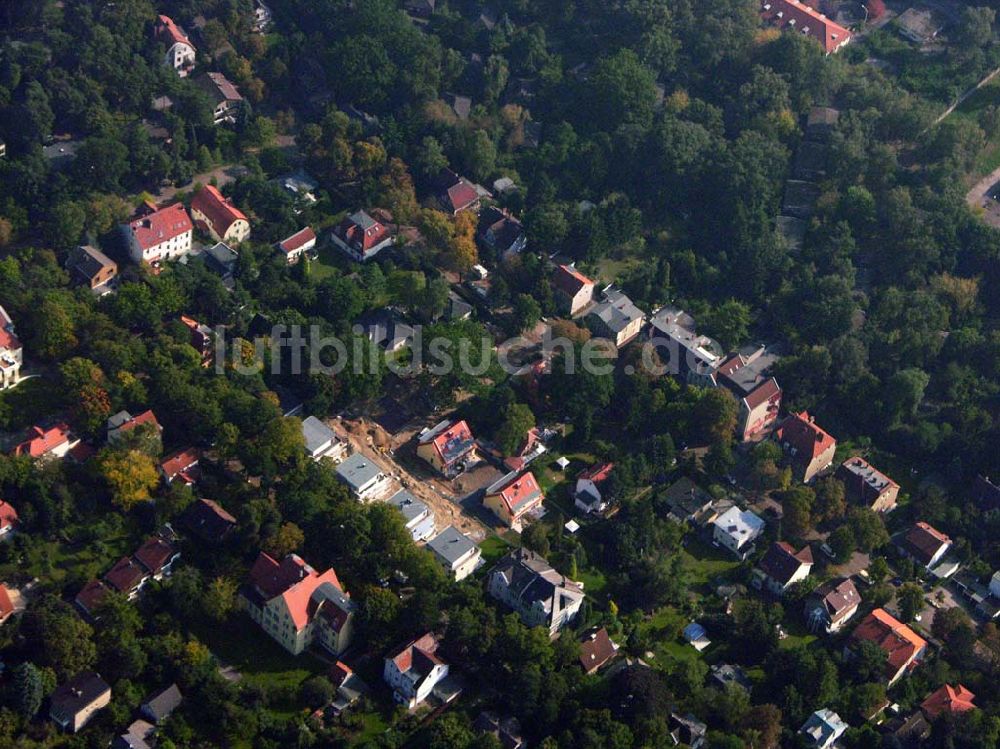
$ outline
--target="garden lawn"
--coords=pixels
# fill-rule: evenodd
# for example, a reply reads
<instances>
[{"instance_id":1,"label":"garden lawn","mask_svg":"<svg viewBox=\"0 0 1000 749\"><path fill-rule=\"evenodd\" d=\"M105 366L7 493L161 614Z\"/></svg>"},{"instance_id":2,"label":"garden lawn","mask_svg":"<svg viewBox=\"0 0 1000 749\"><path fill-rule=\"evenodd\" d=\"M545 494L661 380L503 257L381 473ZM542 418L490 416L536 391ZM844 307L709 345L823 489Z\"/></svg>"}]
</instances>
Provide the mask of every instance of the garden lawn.
<instances>
[{"instance_id":1,"label":"garden lawn","mask_svg":"<svg viewBox=\"0 0 1000 749\"><path fill-rule=\"evenodd\" d=\"M208 626L200 624L192 628L192 633L196 635L220 661L237 669L243 676L245 682L260 685L280 699L282 692L291 698L290 703L276 699L268 709L277 717L288 718L301 711L296 703L299 688L304 681L314 675L324 673L328 666L307 652L294 657L270 638L247 616L242 613L223 626Z\"/></svg>"},{"instance_id":2,"label":"garden lawn","mask_svg":"<svg viewBox=\"0 0 1000 749\"><path fill-rule=\"evenodd\" d=\"M500 537L495 535L489 535L479 544L486 566L491 566L507 553L513 548L507 541Z\"/></svg>"},{"instance_id":3,"label":"garden lawn","mask_svg":"<svg viewBox=\"0 0 1000 749\"><path fill-rule=\"evenodd\" d=\"M719 576L724 576L739 566L740 562L722 549L718 549L697 539L692 538L681 552L683 563L683 568L688 577L688 582L691 587L707 586Z\"/></svg>"}]
</instances>

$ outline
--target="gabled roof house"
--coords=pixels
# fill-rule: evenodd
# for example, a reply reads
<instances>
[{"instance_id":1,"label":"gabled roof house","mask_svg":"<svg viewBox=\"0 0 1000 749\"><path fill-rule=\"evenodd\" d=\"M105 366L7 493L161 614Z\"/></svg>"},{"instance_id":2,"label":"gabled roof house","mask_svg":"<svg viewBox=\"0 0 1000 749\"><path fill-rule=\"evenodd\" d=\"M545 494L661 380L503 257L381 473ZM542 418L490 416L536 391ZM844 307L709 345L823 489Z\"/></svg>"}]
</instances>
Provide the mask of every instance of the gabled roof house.
<instances>
[{"instance_id":1,"label":"gabled roof house","mask_svg":"<svg viewBox=\"0 0 1000 749\"><path fill-rule=\"evenodd\" d=\"M241 589L240 598L243 606L250 616L269 635L293 655L297 655L314 643L318 644L337 656L349 645L355 606L343 588L334 570L330 569L320 574L297 555L289 554L280 563L262 551L251 570L247 584Z\"/></svg>"},{"instance_id":2,"label":"gabled roof house","mask_svg":"<svg viewBox=\"0 0 1000 749\"><path fill-rule=\"evenodd\" d=\"M488 582L488 592L495 598L513 609L527 626L543 626L553 636L576 616L584 599L583 583L571 580L551 567L541 555L520 547L506 555L492 570Z\"/></svg>"}]
</instances>

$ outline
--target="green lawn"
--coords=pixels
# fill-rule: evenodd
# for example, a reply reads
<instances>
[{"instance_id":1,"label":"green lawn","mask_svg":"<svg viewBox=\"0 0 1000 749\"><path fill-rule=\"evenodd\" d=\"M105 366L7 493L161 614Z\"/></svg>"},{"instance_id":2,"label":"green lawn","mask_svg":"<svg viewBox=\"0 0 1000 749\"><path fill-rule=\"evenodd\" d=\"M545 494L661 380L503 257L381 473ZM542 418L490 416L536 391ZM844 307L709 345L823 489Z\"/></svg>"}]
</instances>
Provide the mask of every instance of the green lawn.
<instances>
[{"instance_id":1,"label":"green lawn","mask_svg":"<svg viewBox=\"0 0 1000 749\"><path fill-rule=\"evenodd\" d=\"M691 539L686 548L682 549L681 555L689 583L692 587L696 587L708 585L718 577L726 574L738 567L740 563L724 550L719 549L695 539Z\"/></svg>"},{"instance_id":2,"label":"green lawn","mask_svg":"<svg viewBox=\"0 0 1000 749\"><path fill-rule=\"evenodd\" d=\"M487 566L491 566L507 553L513 547L507 541L500 537L495 535L489 535L483 541L479 543L483 558Z\"/></svg>"},{"instance_id":3,"label":"green lawn","mask_svg":"<svg viewBox=\"0 0 1000 749\"><path fill-rule=\"evenodd\" d=\"M328 667L322 661L307 653L297 656L291 655L270 638L246 614L240 614L227 624L217 627L198 625L191 630L210 650L218 659L235 668L243 675L245 682L258 684L273 692L285 693L293 699L287 703L277 701L271 705L271 712L284 719L300 712L295 702L299 686L311 676L325 672Z\"/></svg>"},{"instance_id":4,"label":"green lawn","mask_svg":"<svg viewBox=\"0 0 1000 749\"><path fill-rule=\"evenodd\" d=\"M101 575L119 558L133 550L134 544L131 535L125 528L111 535L104 536L97 543L47 540L39 540L29 545L24 559L0 566L0 579L7 579L17 574L25 574L42 579L58 588L69 582L83 582ZM73 530L67 530L67 537L73 537Z\"/></svg>"},{"instance_id":5,"label":"green lawn","mask_svg":"<svg viewBox=\"0 0 1000 749\"><path fill-rule=\"evenodd\" d=\"M779 648L784 649L792 649L800 647L808 646L817 641L818 637L808 631L795 615L794 611L790 617L786 616L786 620L781 624L788 636L784 639L779 641Z\"/></svg>"}]
</instances>

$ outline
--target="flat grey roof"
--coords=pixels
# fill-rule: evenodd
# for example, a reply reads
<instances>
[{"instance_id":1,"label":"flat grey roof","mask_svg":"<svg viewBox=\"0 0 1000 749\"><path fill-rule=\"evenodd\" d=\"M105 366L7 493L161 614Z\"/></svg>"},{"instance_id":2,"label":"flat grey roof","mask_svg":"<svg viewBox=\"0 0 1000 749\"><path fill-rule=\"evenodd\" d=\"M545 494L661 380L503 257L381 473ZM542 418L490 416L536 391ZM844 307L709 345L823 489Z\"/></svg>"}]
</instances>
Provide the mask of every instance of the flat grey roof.
<instances>
[{"instance_id":1,"label":"flat grey roof","mask_svg":"<svg viewBox=\"0 0 1000 749\"><path fill-rule=\"evenodd\" d=\"M303 420L302 427L307 450L312 453L321 448L326 442L333 441L337 441L337 436L335 432L320 420L314 416L310 416Z\"/></svg>"},{"instance_id":2,"label":"flat grey roof","mask_svg":"<svg viewBox=\"0 0 1000 749\"><path fill-rule=\"evenodd\" d=\"M337 475L355 491L360 491L377 478L382 472L379 466L363 454L354 453L339 464L336 469Z\"/></svg>"},{"instance_id":3,"label":"flat grey roof","mask_svg":"<svg viewBox=\"0 0 1000 749\"><path fill-rule=\"evenodd\" d=\"M429 510L426 505L412 494L405 490L400 490L387 501L401 511L407 524Z\"/></svg>"},{"instance_id":4,"label":"flat grey roof","mask_svg":"<svg viewBox=\"0 0 1000 749\"><path fill-rule=\"evenodd\" d=\"M470 551L478 547L475 543L453 526L449 526L428 542L427 546L436 554L452 564L458 561Z\"/></svg>"}]
</instances>

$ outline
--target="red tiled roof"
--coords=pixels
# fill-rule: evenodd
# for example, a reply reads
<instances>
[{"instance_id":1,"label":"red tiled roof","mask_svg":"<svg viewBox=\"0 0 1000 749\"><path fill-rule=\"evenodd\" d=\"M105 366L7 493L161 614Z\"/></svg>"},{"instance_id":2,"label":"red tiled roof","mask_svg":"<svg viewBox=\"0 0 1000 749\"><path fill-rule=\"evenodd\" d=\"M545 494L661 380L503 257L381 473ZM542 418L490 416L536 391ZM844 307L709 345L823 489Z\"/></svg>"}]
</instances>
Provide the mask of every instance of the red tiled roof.
<instances>
[{"instance_id":1,"label":"red tiled roof","mask_svg":"<svg viewBox=\"0 0 1000 749\"><path fill-rule=\"evenodd\" d=\"M610 638L605 627L601 628L590 633L581 641L579 661L585 673L591 673L597 670L615 656L617 649L614 643Z\"/></svg>"},{"instance_id":2,"label":"red tiled roof","mask_svg":"<svg viewBox=\"0 0 1000 749\"><path fill-rule=\"evenodd\" d=\"M129 226L140 248L145 251L150 248L191 231L192 227L192 222L182 203L176 203L146 214L132 221Z\"/></svg>"},{"instance_id":3,"label":"red tiled roof","mask_svg":"<svg viewBox=\"0 0 1000 749\"><path fill-rule=\"evenodd\" d=\"M360 211L344 219L334 230L335 234L347 244L358 250L363 254L369 251L387 238L389 233L387 227L364 212Z\"/></svg>"},{"instance_id":4,"label":"red tiled roof","mask_svg":"<svg viewBox=\"0 0 1000 749\"><path fill-rule=\"evenodd\" d=\"M553 275L552 282L556 289L571 297L575 296L579 291L587 286L592 286L596 283L572 267L567 265L559 265L556 269Z\"/></svg>"},{"instance_id":5,"label":"red tiled roof","mask_svg":"<svg viewBox=\"0 0 1000 749\"><path fill-rule=\"evenodd\" d=\"M512 517L515 517L529 509L543 498L541 490L533 474L529 471L519 476L514 477L505 485L494 490L493 494L499 496L503 501Z\"/></svg>"},{"instance_id":6,"label":"red tiled roof","mask_svg":"<svg viewBox=\"0 0 1000 749\"><path fill-rule=\"evenodd\" d=\"M297 555L291 554L284 558L280 564L264 552L261 552L250 573L250 581L266 599L270 600L279 596L283 597L296 629L300 630L308 624L311 615L315 613L315 608L310 610L311 598L316 589L325 583L330 583L348 597L338 579L334 569L329 569L320 575Z\"/></svg>"},{"instance_id":7,"label":"red tiled roof","mask_svg":"<svg viewBox=\"0 0 1000 749\"><path fill-rule=\"evenodd\" d=\"M176 553L175 547L164 539L158 537L149 539L135 552L134 557L152 574L158 574L162 569Z\"/></svg>"},{"instance_id":8,"label":"red tiled roof","mask_svg":"<svg viewBox=\"0 0 1000 749\"><path fill-rule=\"evenodd\" d=\"M181 32L179 28L171 18L165 15L159 15L156 29L158 37L168 46L168 48L178 43L186 44L194 48L189 38Z\"/></svg>"},{"instance_id":9,"label":"red tiled roof","mask_svg":"<svg viewBox=\"0 0 1000 749\"><path fill-rule=\"evenodd\" d=\"M317 238L314 230L310 227L305 227L279 243L279 248L287 254L297 251L310 242L314 242Z\"/></svg>"},{"instance_id":10,"label":"red tiled roof","mask_svg":"<svg viewBox=\"0 0 1000 749\"><path fill-rule=\"evenodd\" d=\"M436 665L444 663L435 655L440 643L432 633L428 633L408 645L392 659L397 668L401 673L405 673L416 667L421 671L429 671L428 665Z\"/></svg>"},{"instance_id":11,"label":"red tiled roof","mask_svg":"<svg viewBox=\"0 0 1000 749\"><path fill-rule=\"evenodd\" d=\"M14 612L14 608L8 591L5 585L0 584L0 621L4 620Z\"/></svg>"},{"instance_id":12,"label":"red tiled roof","mask_svg":"<svg viewBox=\"0 0 1000 749\"><path fill-rule=\"evenodd\" d=\"M927 643L910 628L897 620L883 609L879 608L873 611L857 626L851 636L853 640L873 642L887 653L889 669L892 676L909 663L925 648Z\"/></svg>"},{"instance_id":13,"label":"red tiled roof","mask_svg":"<svg viewBox=\"0 0 1000 749\"><path fill-rule=\"evenodd\" d=\"M184 473L198 464L200 457L200 451L194 448L188 448L173 453L164 459L160 464L160 468L164 475L170 480Z\"/></svg>"},{"instance_id":14,"label":"red tiled roof","mask_svg":"<svg viewBox=\"0 0 1000 749\"><path fill-rule=\"evenodd\" d=\"M818 41L827 54L833 53L850 40L851 36L850 32L814 9L796 0L762 0L761 9L761 16L763 20L780 28L807 34Z\"/></svg>"},{"instance_id":15,"label":"red tiled roof","mask_svg":"<svg viewBox=\"0 0 1000 749\"><path fill-rule=\"evenodd\" d=\"M968 711L976 708L974 702L975 694L960 684L956 687L946 684L925 699L920 707L929 719L933 719L944 713L959 713Z\"/></svg>"},{"instance_id":16,"label":"red tiled roof","mask_svg":"<svg viewBox=\"0 0 1000 749\"><path fill-rule=\"evenodd\" d=\"M600 483L607 479L615 465L613 462L604 462L591 466L579 474L578 479L589 480L596 484Z\"/></svg>"},{"instance_id":17,"label":"red tiled roof","mask_svg":"<svg viewBox=\"0 0 1000 749\"><path fill-rule=\"evenodd\" d=\"M436 435L431 441L432 446L441 459L446 465L462 455L449 455L448 445L453 444L463 444L473 442L473 437L470 428L465 420L461 420Z\"/></svg>"},{"instance_id":18,"label":"red tiled roof","mask_svg":"<svg viewBox=\"0 0 1000 749\"><path fill-rule=\"evenodd\" d=\"M0 350L6 350L15 351L22 348L22 344L13 332L13 323L12 319L3 307L0 305Z\"/></svg>"},{"instance_id":19,"label":"red tiled roof","mask_svg":"<svg viewBox=\"0 0 1000 749\"><path fill-rule=\"evenodd\" d=\"M109 585L120 593L127 594L134 590L146 576L146 571L140 563L131 557L123 557L105 574L104 579Z\"/></svg>"},{"instance_id":20,"label":"red tiled roof","mask_svg":"<svg viewBox=\"0 0 1000 749\"><path fill-rule=\"evenodd\" d=\"M232 225L239 220L247 221L247 217L226 198L212 185L207 185L196 194L191 203L192 211L197 211L204 215L214 230L222 238Z\"/></svg>"},{"instance_id":21,"label":"red tiled roof","mask_svg":"<svg viewBox=\"0 0 1000 749\"><path fill-rule=\"evenodd\" d=\"M10 504L4 500L0 500L0 529L16 526L19 521L19 517L15 508Z\"/></svg>"},{"instance_id":22,"label":"red tiled roof","mask_svg":"<svg viewBox=\"0 0 1000 749\"><path fill-rule=\"evenodd\" d=\"M151 409L134 416L117 428L116 432L121 433L130 431L142 425L149 424L154 425L158 431L162 431L162 428Z\"/></svg>"},{"instance_id":23,"label":"red tiled roof","mask_svg":"<svg viewBox=\"0 0 1000 749\"><path fill-rule=\"evenodd\" d=\"M77 595L75 599L76 604L89 613L93 613L101 604L107 594L108 590L104 583L98 580L90 580L81 590Z\"/></svg>"},{"instance_id":24,"label":"red tiled roof","mask_svg":"<svg viewBox=\"0 0 1000 749\"><path fill-rule=\"evenodd\" d=\"M832 437L816 424L807 411L789 416L778 429L776 434L778 441L789 445L796 450L797 458L810 460L815 458L837 443Z\"/></svg>"},{"instance_id":25,"label":"red tiled roof","mask_svg":"<svg viewBox=\"0 0 1000 749\"><path fill-rule=\"evenodd\" d=\"M328 670L328 677L335 688L339 687L353 671L348 665L339 660Z\"/></svg>"},{"instance_id":26,"label":"red tiled roof","mask_svg":"<svg viewBox=\"0 0 1000 749\"><path fill-rule=\"evenodd\" d=\"M474 187L463 178L460 178L459 182L451 186L446 190L445 195L449 208L456 213L469 207L479 200L479 194Z\"/></svg>"},{"instance_id":27,"label":"red tiled roof","mask_svg":"<svg viewBox=\"0 0 1000 749\"><path fill-rule=\"evenodd\" d=\"M776 380L772 377L764 381L748 394L744 397L744 401L749 409L753 409L772 398L781 394L781 389L778 385Z\"/></svg>"},{"instance_id":28,"label":"red tiled roof","mask_svg":"<svg viewBox=\"0 0 1000 749\"><path fill-rule=\"evenodd\" d=\"M38 426L32 427L29 438L15 447L15 456L28 455L34 458L39 457L68 442L70 438L70 429L67 423L60 423L45 431Z\"/></svg>"}]
</instances>

